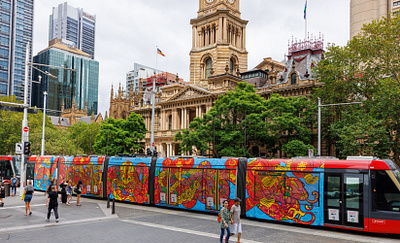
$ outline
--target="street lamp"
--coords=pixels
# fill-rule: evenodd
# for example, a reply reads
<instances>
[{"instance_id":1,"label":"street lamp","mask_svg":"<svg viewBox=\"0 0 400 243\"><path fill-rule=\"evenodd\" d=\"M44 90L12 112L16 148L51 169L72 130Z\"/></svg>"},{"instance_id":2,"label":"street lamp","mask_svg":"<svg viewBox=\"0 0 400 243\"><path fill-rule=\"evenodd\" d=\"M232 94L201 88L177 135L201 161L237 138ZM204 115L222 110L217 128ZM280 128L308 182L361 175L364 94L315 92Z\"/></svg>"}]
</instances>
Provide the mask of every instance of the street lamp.
<instances>
[{"instance_id":1,"label":"street lamp","mask_svg":"<svg viewBox=\"0 0 400 243\"><path fill-rule=\"evenodd\" d=\"M45 124L46 108L46 103L47 93L45 90L43 93L44 97L43 112L43 126L42 137L41 152L41 156L44 156L45 144ZM40 77L39 79L41 79Z\"/></svg>"},{"instance_id":2,"label":"street lamp","mask_svg":"<svg viewBox=\"0 0 400 243\"><path fill-rule=\"evenodd\" d=\"M345 103L329 104L321 105L321 99L322 98L318 97L318 155L321 156L321 107L334 106L345 105L362 104L362 102L355 102Z\"/></svg>"}]
</instances>

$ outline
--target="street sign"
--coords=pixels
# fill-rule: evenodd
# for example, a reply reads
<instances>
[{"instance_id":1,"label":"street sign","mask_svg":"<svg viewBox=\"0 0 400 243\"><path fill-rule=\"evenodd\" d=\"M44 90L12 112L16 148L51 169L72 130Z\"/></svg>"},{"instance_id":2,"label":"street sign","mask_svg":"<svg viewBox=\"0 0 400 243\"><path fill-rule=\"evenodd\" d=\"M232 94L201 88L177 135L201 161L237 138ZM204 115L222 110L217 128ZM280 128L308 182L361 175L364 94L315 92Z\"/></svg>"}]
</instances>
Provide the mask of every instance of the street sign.
<instances>
[{"instance_id":1,"label":"street sign","mask_svg":"<svg viewBox=\"0 0 400 243\"><path fill-rule=\"evenodd\" d=\"M16 143L15 149L15 153L18 154L22 154L23 152L23 144L21 143Z\"/></svg>"},{"instance_id":2,"label":"street sign","mask_svg":"<svg viewBox=\"0 0 400 243\"><path fill-rule=\"evenodd\" d=\"M155 145L155 143L152 143L152 147L156 146Z\"/></svg>"},{"instance_id":3,"label":"street sign","mask_svg":"<svg viewBox=\"0 0 400 243\"><path fill-rule=\"evenodd\" d=\"M25 133L29 132L29 128L28 127L24 127L23 130Z\"/></svg>"},{"instance_id":4,"label":"street sign","mask_svg":"<svg viewBox=\"0 0 400 243\"><path fill-rule=\"evenodd\" d=\"M309 155L309 157L313 157L314 155L314 150L313 149L309 149L308 153Z\"/></svg>"}]
</instances>

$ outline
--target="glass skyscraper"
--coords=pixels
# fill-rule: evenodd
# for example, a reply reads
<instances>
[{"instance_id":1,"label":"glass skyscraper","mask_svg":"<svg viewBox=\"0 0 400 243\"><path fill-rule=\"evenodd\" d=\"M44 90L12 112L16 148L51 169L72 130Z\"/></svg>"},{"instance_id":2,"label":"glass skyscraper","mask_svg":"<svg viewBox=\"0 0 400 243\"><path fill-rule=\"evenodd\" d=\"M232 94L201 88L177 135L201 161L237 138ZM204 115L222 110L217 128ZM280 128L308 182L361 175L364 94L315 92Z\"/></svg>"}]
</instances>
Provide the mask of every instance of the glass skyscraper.
<instances>
[{"instance_id":1,"label":"glass skyscraper","mask_svg":"<svg viewBox=\"0 0 400 243\"><path fill-rule=\"evenodd\" d=\"M62 107L64 104L64 109L68 109L72 107L73 99L78 109L84 110L87 103L88 111L89 116L94 111L95 116L98 111L98 93L99 71L99 63L92 59L90 55L78 49L64 45L61 40L56 39L50 42L50 46L36 55L33 59L34 63L49 65L54 67L36 66L41 70L49 73L57 77L57 79L50 77L35 70L33 72L33 76L35 80L39 80L39 75L42 75L41 83L34 83L32 90L32 105L43 109L43 93L45 90L48 94L47 103L47 107L49 115L59 116ZM77 71L54 68L59 67L74 69Z\"/></svg>"},{"instance_id":2,"label":"glass skyscraper","mask_svg":"<svg viewBox=\"0 0 400 243\"><path fill-rule=\"evenodd\" d=\"M7 95L5 96L15 95L19 100L23 100L24 96L25 68L26 46L28 42L32 43L33 23L33 10L34 0L1 0L0 7L0 95ZM29 60L31 60L32 52L32 46L30 49Z\"/></svg>"},{"instance_id":3,"label":"glass skyscraper","mask_svg":"<svg viewBox=\"0 0 400 243\"><path fill-rule=\"evenodd\" d=\"M83 11L83 9L76 8L69 6L66 1L65 3L59 4L58 7L53 7L52 15L50 15L49 32L49 41L56 39L62 39L64 44L75 46L86 53L90 54L93 59L95 55L95 30L96 16L87 13Z\"/></svg>"}]
</instances>

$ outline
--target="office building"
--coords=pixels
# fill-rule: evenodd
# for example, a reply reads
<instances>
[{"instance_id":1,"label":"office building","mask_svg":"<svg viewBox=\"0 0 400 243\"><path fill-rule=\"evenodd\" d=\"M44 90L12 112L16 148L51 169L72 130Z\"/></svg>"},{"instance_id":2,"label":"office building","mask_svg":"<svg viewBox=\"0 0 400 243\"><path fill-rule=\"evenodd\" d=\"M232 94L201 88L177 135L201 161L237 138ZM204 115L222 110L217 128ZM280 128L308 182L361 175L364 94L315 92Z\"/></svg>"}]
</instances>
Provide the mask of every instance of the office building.
<instances>
[{"instance_id":1,"label":"office building","mask_svg":"<svg viewBox=\"0 0 400 243\"><path fill-rule=\"evenodd\" d=\"M134 64L134 68L133 70L128 72L126 76L126 87L127 91L129 91L132 85L134 91L138 91L139 89L139 79L146 79L152 76L156 73L156 69L141 64L135 63ZM161 73L164 71L158 70L157 73Z\"/></svg>"},{"instance_id":2,"label":"office building","mask_svg":"<svg viewBox=\"0 0 400 243\"><path fill-rule=\"evenodd\" d=\"M26 49L26 43L32 43L33 23L33 0L2 0L0 4L0 95L8 96L15 95L18 100L24 100L24 95L25 71ZM29 60L31 60L32 52L32 48L30 48L29 56Z\"/></svg>"},{"instance_id":3,"label":"office building","mask_svg":"<svg viewBox=\"0 0 400 243\"><path fill-rule=\"evenodd\" d=\"M352 38L360 32L363 25L371 22L380 18L388 16L389 13L397 14L400 9L400 0L350 0L350 38Z\"/></svg>"},{"instance_id":4,"label":"office building","mask_svg":"<svg viewBox=\"0 0 400 243\"><path fill-rule=\"evenodd\" d=\"M48 95L47 100L47 107L49 115L53 115L58 116L61 110L66 110L72 108L86 111L88 115L97 114L98 109L99 63L92 59L90 55L78 49L64 45L61 40L55 39L50 42L49 47L38 53L33 59L35 63L37 63L59 67L74 69L74 71L64 69L40 66L41 70L54 75L57 79L39 73L35 69L32 76L36 79L40 79L37 76L42 75L41 83L34 83L32 91L32 105L41 108L43 107L43 92L47 91Z\"/></svg>"},{"instance_id":5,"label":"office building","mask_svg":"<svg viewBox=\"0 0 400 243\"><path fill-rule=\"evenodd\" d=\"M69 6L66 1L65 3L60 4L56 7L53 7L52 14L50 15L49 32L49 41L56 39L61 39L65 45L74 46L86 53L90 54L94 60L95 54L95 36L96 16L88 13L79 8L76 8Z\"/></svg>"}]
</instances>

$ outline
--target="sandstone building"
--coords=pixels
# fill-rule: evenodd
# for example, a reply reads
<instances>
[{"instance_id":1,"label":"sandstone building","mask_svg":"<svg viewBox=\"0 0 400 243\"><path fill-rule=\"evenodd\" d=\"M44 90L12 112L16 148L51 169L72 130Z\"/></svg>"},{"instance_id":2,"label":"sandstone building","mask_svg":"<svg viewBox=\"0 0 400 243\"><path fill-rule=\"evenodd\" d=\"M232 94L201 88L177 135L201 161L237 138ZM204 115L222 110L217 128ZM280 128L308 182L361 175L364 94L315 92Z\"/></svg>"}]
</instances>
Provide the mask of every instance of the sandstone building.
<instances>
[{"instance_id":1,"label":"sandstone building","mask_svg":"<svg viewBox=\"0 0 400 243\"><path fill-rule=\"evenodd\" d=\"M239 0L199 0L199 9L197 18L191 20L193 34L192 48L190 52L190 84L173 83L164 86L156 94L155 122L154 131L155 143L157 151L162 153L158 156L170 156L181 155L179 151L179 142L174 141L175 134L182 129L187 129L195 117L201 116L212 108L218 96L234 89L238 82L244 81L254 84L259 95L268 99L271 93L278 93L284 96L305 96L311 94L312 89L321 85L312 78L311 67L323 57L323 36L311 37L303 41L293 40L289 46L287 60L279 62L267 57L258 65L254 69L248 70L246 44L246 28L248 21L241 19L239 8ZM144 141L145 148L150 148L151 122L152 108L150 104L143 103L143 96L141 92L135 94L132 90L127 93L131 99L120 98L121 109L116 108L115 98L111 92L110 117L119 118L131 112L139 113L144 119L148 131ZM265 155L263 148L253 145L257 147L251 151L258 151L257 157ZM123 99L130 109L123 108ZM125 95L121 93L121 98Z\"/></svg>"}]
</instances>

